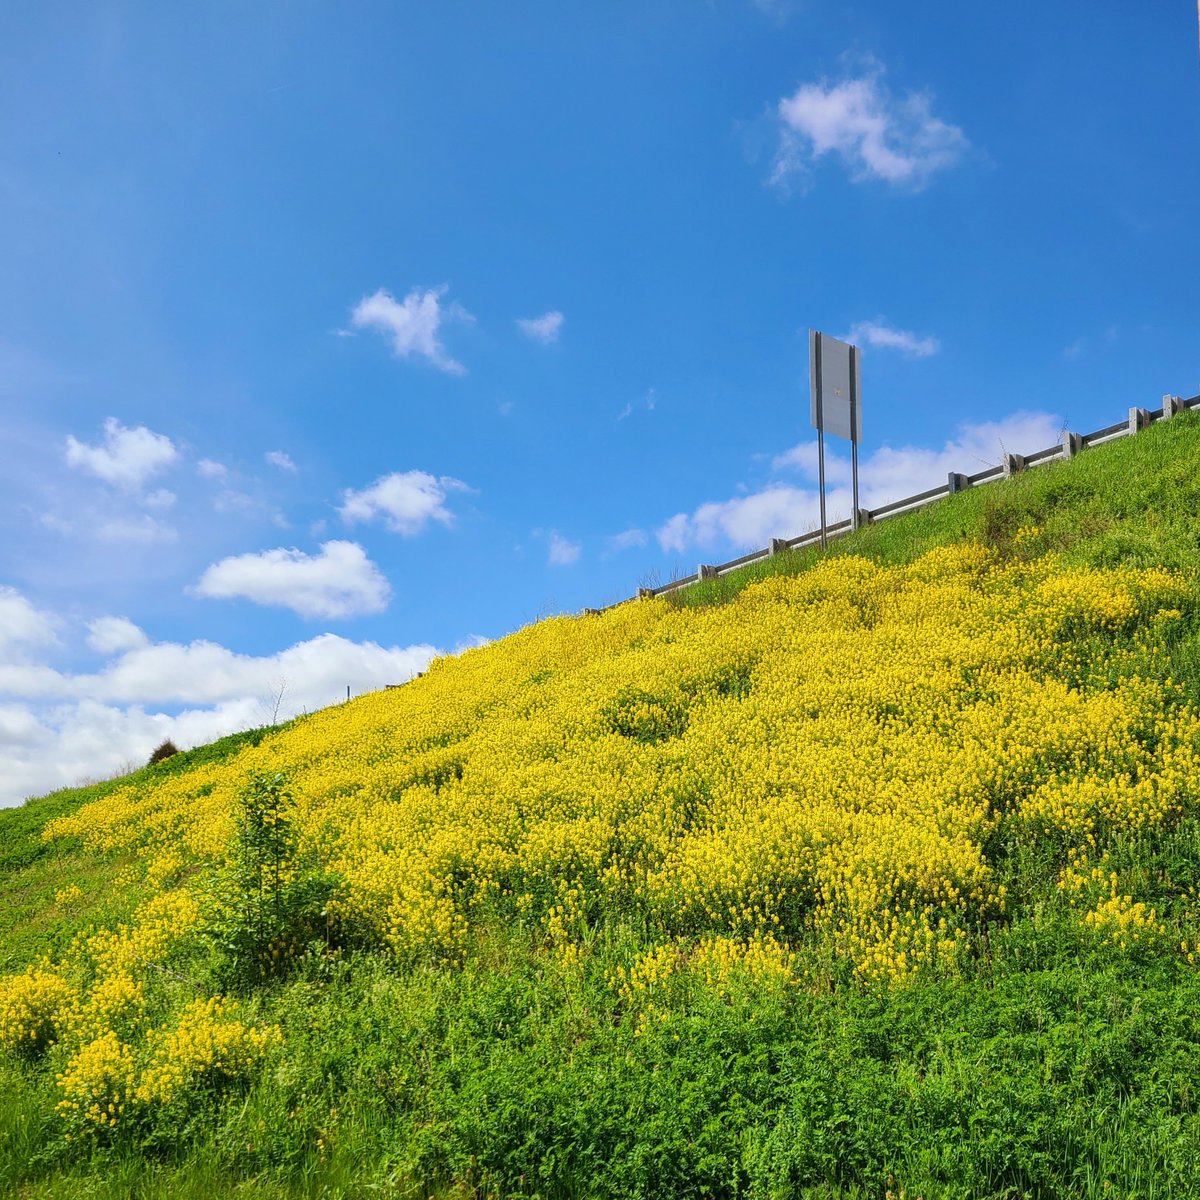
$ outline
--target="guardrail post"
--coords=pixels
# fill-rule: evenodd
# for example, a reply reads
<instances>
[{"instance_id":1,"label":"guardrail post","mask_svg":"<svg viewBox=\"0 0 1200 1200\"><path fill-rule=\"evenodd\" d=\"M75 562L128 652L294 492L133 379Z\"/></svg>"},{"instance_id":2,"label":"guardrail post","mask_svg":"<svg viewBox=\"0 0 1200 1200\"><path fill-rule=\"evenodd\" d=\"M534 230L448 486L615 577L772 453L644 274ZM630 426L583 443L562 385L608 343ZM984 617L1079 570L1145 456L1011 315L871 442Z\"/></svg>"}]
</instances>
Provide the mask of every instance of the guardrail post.
<instances>
[{"instance_id":1,"label":"guardrail post","mask_svg":"<svg viewBox=\"0 0 1200 1200\"><path fill-rule=\"evenodd\" d=\"M653 598L653 590L647 587L638 587L636 597L640 600Z\"/></svg>"},{"instance_id":2,"label":"guardrail post","mask_svg":"<svg viewBox=\"0 0 1200 1200\"><path fill-rule=\"evenodd\" d=\"M1162 397L1163 418L1167 419L1183 411L1183 407L1181 397L1167 394Z\"/></svg>"},{"instance_id":3,"label":"guardrail post","mask_svg":"<svg viewBox=\"0 0 1200 1200\"><path fill-rule=\"evenodd\" d=\"M716 579L718 574L717 565L700 564L697 569L697 577L698 581L703 581L707 579Z\"/></svg>"},{"instance_id":4,"label":"guardrail post","mask_svg":"<svg viewBox=\"0 0 1200 1200\"><path fill-rule=\"evenodd\" d=\"M970 486L970 482L966 474L952 471L948 473L948 487L950 495L961 491L965 490Z\"/></svg>"},{"instance_id":5,"label":"guardrail post","mask_svg":"<svg viewBox=\"0 0 1200 1200\"><path fill-rule=\"evenodd\" d=\"M1149 426L1150 422L1150 415L1148 409L1135 406L1129 408L1129 431L1131 434Z\"/></svg>"},{"instance_id":6,"label":"guardrail post","mask_svg":"<svg viewBox=\"0 0 1200 1200\"><path fill-rule=\"evenodd\" d=\"M786 540L772 537L769 541L768 550L768 555L772 557L787 551L788 547Z\"/></svg>"},{"instance_id":7,"label":"guardrail post","mask_svg":"<svg viewBox=\"0 0 1200 1200\"><path fill-rule=\"evenodd\" d=\"M1012 453L1006 453L1003 461L1004 476L1008 477L1025 469L1025 459L1023 455Z\"/></svg>"},{"instance_id":8,"label":"guardrail post","mask_svg":"<svg viewBox=\"0 0 1200 1200\"><path fill-rule=\"evenodd\" d=\"M1064 430L1061 440L1063 457L1069 459L1073 458L1084 449L1084 445L1082 435Z\"/></svg>"},{"instance_id":9,"label":"guardrail post","mask_svg":"<svg viewBox=\"0 0 1200 1200\"><path fill-rule=\"evenodd\" d=\"M873 517L870 509L860 507L855 512L854 517L853 528L857 529L872 523Z\"/></svg>"}]
</instances>

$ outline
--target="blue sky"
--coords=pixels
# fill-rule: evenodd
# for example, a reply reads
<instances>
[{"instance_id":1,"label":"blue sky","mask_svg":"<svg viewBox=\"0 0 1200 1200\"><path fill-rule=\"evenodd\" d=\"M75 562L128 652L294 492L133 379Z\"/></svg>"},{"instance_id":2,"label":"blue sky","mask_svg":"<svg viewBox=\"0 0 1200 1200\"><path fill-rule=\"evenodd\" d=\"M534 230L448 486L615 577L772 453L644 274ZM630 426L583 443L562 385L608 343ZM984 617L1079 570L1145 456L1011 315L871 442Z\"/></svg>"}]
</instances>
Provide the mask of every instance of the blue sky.
<instances>
[{"instance_id":1,"label":"blue sky","mask_svg":"<svg viewBox=\"0 0 1200 1200\"><path fill-rule=\"evenodd\" d=\"M552 613L576 611L812 527L817 513L807 391L807 328L852 338L863 350L863 499L878 504L1020 451L1115 421L1132 405L1198 392L1200 96L1195 5L1183 2L1000 6L728 0L594 4L62 4L49 0L0 11L0 804L142 760L164 735L186 745L405 678L429 660ZM846 510L846 465L830 463L832 512Z\"/></svg>"}]
</instances>

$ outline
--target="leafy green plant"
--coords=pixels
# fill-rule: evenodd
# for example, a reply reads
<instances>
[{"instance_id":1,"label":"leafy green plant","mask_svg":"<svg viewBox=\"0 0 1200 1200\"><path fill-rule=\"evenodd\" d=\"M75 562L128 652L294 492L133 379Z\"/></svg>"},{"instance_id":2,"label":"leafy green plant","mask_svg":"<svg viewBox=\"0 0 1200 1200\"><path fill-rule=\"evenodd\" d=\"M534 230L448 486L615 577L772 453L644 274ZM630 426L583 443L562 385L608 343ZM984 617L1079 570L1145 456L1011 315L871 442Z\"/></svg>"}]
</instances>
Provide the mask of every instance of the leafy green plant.
<instances>
[{"instance_id":1,"label":"leafy green plant","mask_svg":"<svg viewBox=\"0 0 1200 1200\"><path fill-rule=\"evenodd\" d=\"M221 954L223 974L230 983L252 984L281 973L310 945L328 946L330 932L326 905L336 881L330 873L323 871L313 855L302 853L293 820L295 797L283 772L253 772L236 797L234 845L226 865L210 881L211 910L207 927Z\"/></svg>"}]
</instances>

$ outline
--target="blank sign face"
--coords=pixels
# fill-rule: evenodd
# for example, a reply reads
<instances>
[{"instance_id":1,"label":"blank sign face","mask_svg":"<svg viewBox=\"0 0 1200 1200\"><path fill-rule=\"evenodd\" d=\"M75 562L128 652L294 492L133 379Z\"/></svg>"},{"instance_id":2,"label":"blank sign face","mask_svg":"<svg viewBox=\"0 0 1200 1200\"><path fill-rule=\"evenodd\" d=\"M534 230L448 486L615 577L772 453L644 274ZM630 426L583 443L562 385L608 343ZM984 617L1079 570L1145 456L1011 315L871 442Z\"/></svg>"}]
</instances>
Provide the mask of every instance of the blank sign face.
<instances>
[{"instance_id":1,"label":"blank sign face","mask_svg":"<svg viewBox=\"0 0 1200 1200\"><path fill-rule=\"evenodd\" d=\"M859 355L856 347L825 334L809 330L810 386L810 416L813 427L857 442L861 434L861 394L858 363Z\"/></svg>"}]
</instances>

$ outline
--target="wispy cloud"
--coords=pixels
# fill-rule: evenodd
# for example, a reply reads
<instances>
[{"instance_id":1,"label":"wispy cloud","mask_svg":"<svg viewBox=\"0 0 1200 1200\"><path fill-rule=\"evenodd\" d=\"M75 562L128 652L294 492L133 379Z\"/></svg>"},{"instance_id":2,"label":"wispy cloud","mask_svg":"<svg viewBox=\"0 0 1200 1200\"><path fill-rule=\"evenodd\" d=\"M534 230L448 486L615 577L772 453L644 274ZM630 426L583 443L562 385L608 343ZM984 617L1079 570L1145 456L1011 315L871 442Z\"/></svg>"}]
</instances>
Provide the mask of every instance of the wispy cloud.
<instances>
[{"instance_id":1,"label":"wispy cloud","mask_svg":"<svg viewBox=\"0 0 1200 1200\"><path fill-rule=\"evenodd\" d=\"M830 153L837 155L855 180L880 180L892 186L917 190L925 186L933 175L955 163L970 145L962 129L933 115L929 94L912 91L900 99L892 95L884 82L882 66L871 59L864 74L831 82L806 83L778 102L779 141L771 179L782 186L803 175L817 160Z\"/></svg>"},{"instance_id":2,"label":"wispy cloud","mask_svg":"<svg viewBox=\"0 0 1200 1200\"><path fill-rule=\"evenodd\" d=\"M523 318L517 319L516 323L521 332L532 340L545 345L555 342L558 337L565 318L560 311L552 310L533 318Z\"/></svg>"},{"instance_id":3,"label":"wispy cloud","mask_svg":"<svg viewBox=\"0 0 1200 1200\"><path fill-rule=\"evenodd\" d=\"M173 464L179 456L177 448L167 436L153 432L144 426L129 428L122 425L116 418L110 417L104 423L103 441L94 446L80 441L70 434L66 439L65 454L68 465L81 469L114 486L131 491L137 490L150 478Z\"/></svg>"},{"instance_id":4,"label":"wispy cloud","mask_svg":"<svg viewBox=\"0 0 1200 1200\"><path fill-rule=\"evenodd\" d=\"M895 350L913 357L929 357L940 351L940 343L936 337L930 336L921 337L912 332L891 327L881 318L871 321L861 321L854 324L846 334L840 335L841 339L856 345L865 345L877 348Z\"/></svg>"},{"instance_id":5,"label":"wispy cloud","mask_svg":"<svg viewBox=\"0 0 1200 1200\"><path fill-rule=\"evenodd\" d=\"M648 537L644 529L632 528L610 536L607 540L607 547L612 552L620 552L628 549L642 547L647 544Z\"/></svg>"},{"instance_id":6,"label":"wispy cloud","mask_svg":"<svg viewBox=\"0 0 1200 1200\"><path fill-rule=\"evenodd\" d=\"M385 289L380 289L359 301L351 312L351 322L355 327L376 329L390 339L395 356L402 359L416 357L449 374L461 375L466 373L466 368L449 354L441 340L441 328L448 320L472 321L471 315L457 303L441 304L448 285L423 290L413 287L400 303Z\"/></svg>"},{"instance_id":7,"label":"wispy cloud","mask_svg":"<svg viewBox=\"0 0 1200 1200\"><path fill-rule=\"evenodd\" d=\"M146 513L134 515L106 515L84 512L67 517L54 513L44 513L40 519L42 526L62 536L94 542L132 543L146 545L171 543L178 539L178 531Z\"/></svg>"},{"instance_id":8,"label":"wispy cloud","mask_svg":"<svg viewBox=\"0 0 1200 1200\"><path fill-rule=\"evenodd\" d=\"M359 544L340 540L323 543L317 556L294 549L280 548L228 557L208 567L192 590L197 595L212 598L243 598L262 605L286 607L307 618L341 618L384 611L390 595L390 585Z\"/></svg>"},{"instance_id":9,"label":"wispy cloud","mask_svg":"<svg viewBox=\"0 0 1200 1200\"><path fill-rule=\"evenodd\" d=\"M628 401L617 415L617 422L624 421L636 411L642 410L650 412L655 409L657 401L656 389L651 386L639 402Z\"/></svg>"},{"instance_id":10,"label":"wispy cloud","mask_svg":"<svg viewBox=\"0 0 1200 1200\"><path fill-rule=\"evenodd\" d=\"M264 456L265 461L269 464L281 470L291 473L295 473L297 468L294 462L289 455L282 451L276 450L272 450L267 452Z\"/></svg>"},{"instance_id":11,"label":"wispy cloud","mask_svg":"<svg viewBox=\"0 0 1200 1200\"><path fill-rule=\"evenodd\" d=\"M1062 352L1064 360L1074 361L1090 354L1098 348L1098 344L1104 342L1111 343L1118 339L1118 329L1114 326L1109 326L1100 337L1079 336L1066 346Z\"/></svg>"},{"instance_id":12,"label":"wispy cloud","mask_svg":"<svg viewBox=\"0 0 1200 1200\"><path fill-rule=\"evenodd\" d=\"M776 24L782 26L790 16L797 6L792 0L750 0L751 6Z\"/></svg>"},{"instance_id":13,"label":"wispy cloud","mask_svg":"<svg viewBox=\"0 0 1200 1200\"><path fill-rule=\"evenodd\" d=\"M548 562L552 565L570 565L578 561L581 553L581 546L579 542L572 541L556 532L552 531L549 538L548 555Z\"/></svg>"},{"instance_id":14,"label":"wispy cloud","mask_svg":"<svg viewBox=\"0 0 1200 1200\"><path fill-rule=\"evenodd\" d=\"M338 513L346 523L366 522L381 518L387 528L404 536L416 536L432 520L448 526L453 523L454 515L445 505L448 493L456 491L467 492L472 490L466 483L448 476L436 477L418 469L405 472L395 472L382 477L366 488L360 490L346 489Z\"/></svg>"},{"instance_id":15,"label":"wispy cloud","mask_svg":"<svg viewBox=\"0 0 1200 1200\"><path fill-rule=\"evenodd\" d=\"M145 495L142 499L142 503L148 508L162 510L170 508L176 503L177 495L169 489L159 488Z\"/></svg>"},{"instance_id":16,"label":"wispy cloud","mask_svg":"<svg viewBox=\"0 0 1200 1200\"><path fill-rule=\"evenodd\" d=\"M95 536L104 541L150 544L174 542L178 539L178 531L146 514L136 517L114 517L101 521L92 531Z\"/></svg>"}]
</instances>

